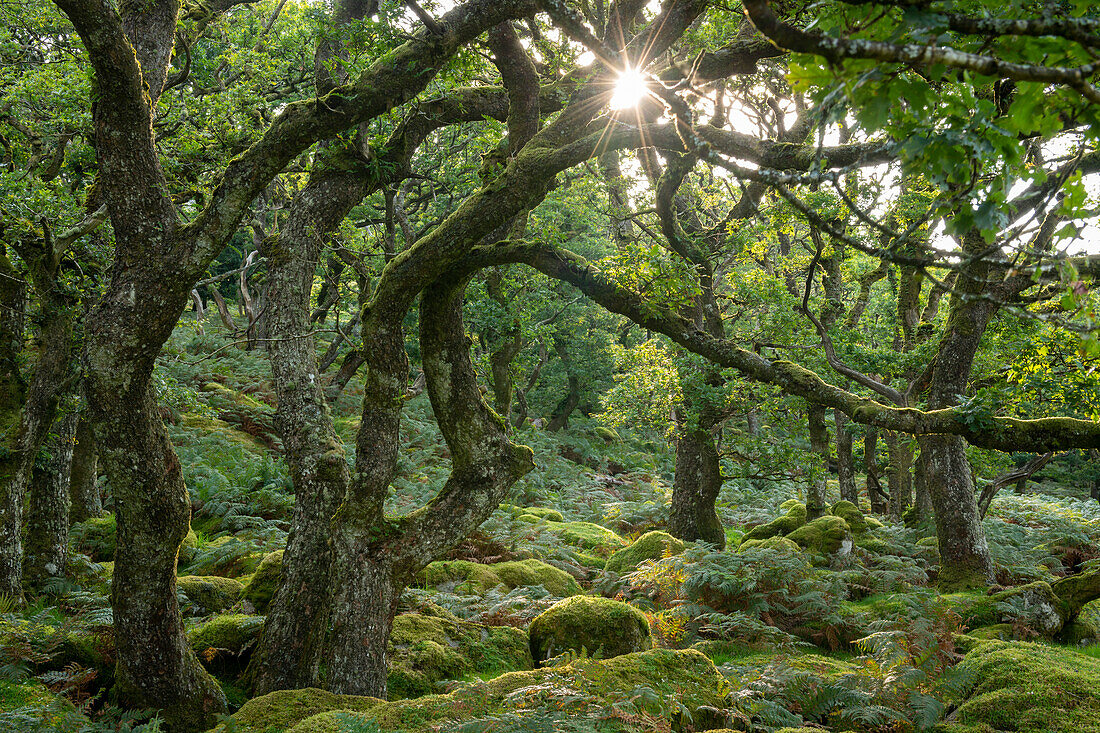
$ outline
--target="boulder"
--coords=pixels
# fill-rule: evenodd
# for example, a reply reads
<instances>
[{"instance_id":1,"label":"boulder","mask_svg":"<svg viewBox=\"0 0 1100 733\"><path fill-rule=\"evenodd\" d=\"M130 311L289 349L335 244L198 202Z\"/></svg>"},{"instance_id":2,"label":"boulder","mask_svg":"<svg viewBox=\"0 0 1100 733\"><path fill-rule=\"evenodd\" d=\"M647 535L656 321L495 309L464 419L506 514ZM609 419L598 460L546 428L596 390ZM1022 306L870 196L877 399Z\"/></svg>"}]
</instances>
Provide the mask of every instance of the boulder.
<instances>
[{"instance_id":1,"label":"boulder","mask_svg":"<svg viewBox=\"0 0 1100 733\"><path fill-rule=\"evenodd\" d=\"M192 605L189 615L204 616L222 611L236 604L244 596L245 588L242 583L234 579L217 576L183 576L177 579L177 588L183 592Z\"/></svg>"},{"instance_id":2,"label":"boulder","mask_svg":"<svg viewBox=\"0 0 1100 733\"><path fill-rule=\"evenodd\" d=\"M479 594L501 585L509 590L524 586L542 586L554 596L565 597L580 593L581 589L576 580L566 572L537 560L529 559L520 561L511 561L487 565L465 561L442 561L431 563L422 574L428 586L445 587L462 594Z\"/></svg>"},{"instance_id":3,"label":"boulder","mask_svg":"<svg viewBox=\"0 0 1100 733\"><path fill-rule=\"evenodd\" d=\"M827 555L850 552L853 546L853 540L852 533L847 523L843 518L831 515L825 515L803 525L785 536L803 549Z\"/></svg>"},{"instance_id":4,"label":"boulder","mask_svg":"<svg viewBox=\"0 0 1100 733\"><path fill-rule=\"evenodd\" d=\"M853 503L846 501L840 501L832 506L831 511L832 515L840 517L846 521L852 533L857 536L861 535L868 531L869 527L867 520L858 507Z\"/></svg>"},{"instance_id":5,"label":"boulder","mask_svg":"<svg viewBox=\"0 0 1100 733\"><path fill-rule=\"evenodd\" d=\"M187 632L188 644L207 668L216 672L238 672L245 667L252 650L262 631L265 619L261 616L241 614L230 614L215 617Z\"/></svg>"},{"instance_id":6,"label":"boulder","mask_svg":"<svg viewBox=\"0 0 1100 733\"><path fill-rule=\"evenodd\" d=\"M652 644L648 621L643 613L628 604L600 597L575 596L553 605L533 620L529 628L530 644L533 659L539 664L566 651L584 652L593 657L610 658L648 649Z\"/></svg>"},{"instance_id":7,"label":"boulder","mask_svg":"<svg viewBox=\"0 0 1100 733\"><path fill-rule=\"evenodd\" d=\"M760 540L779 535L787 535L806 523L807 513L805 505L794 500L789 500L779 507L786 513L776 519L752 529L742 537L742 543L753 540Z\"/></svg>"},{"instance_id":8,"label":"boulder","mask_svg":"<svg viewBox=\"0 0 1100 733\"><path fill-rule=\"evenodd\" d=\"M245 587L244 596L253 606L257 612L262 614L266 612L281 579L282 569L283 549L268 554L262 559Z\"/></svg>"},{"instance_id":9,"label":"boulder","mask_svg":"<svg viewBox=\"0 0 1100 733\"><path fill-rule=\"evenodd\" d=\"M677 555L683 552L686 546L684 542L663 531L651 531L641 536L629 546L612 554L607 561L604 569L622 574L633 571L645 560L657 560L667 556Z\"/></svg>"},{"instance_id":10,"label":"boulder","mask_svg":"<svg viewBox=\"0 0 1100 733\"><path fill-rule=\"evenodd\" d=\"M960 664L975 675L976 684L968 697L959 707L954 716L957 723L968 725L987 725L996 730L1016 731L1020 733L1074 733L1100 730L1100 661L1069 649L1034 643L995 641L977 643Z\"/></svg>"},{"instance_id":11,"label":"boulder","mask_svg":"<svg viewBox=\"0 0 1100 733\"><path fill-rule=\"evenodd\" d=\"M527 634L522 630L505 626L488 626L462 621L439 608L434 613L412 613L398 615L394 620L389 647L388 695L391 700L417 697L438 692L438 683L444 680L459 679L472 674L483 675L531 669L533 665Z\"/></svg>"}]
</instances>

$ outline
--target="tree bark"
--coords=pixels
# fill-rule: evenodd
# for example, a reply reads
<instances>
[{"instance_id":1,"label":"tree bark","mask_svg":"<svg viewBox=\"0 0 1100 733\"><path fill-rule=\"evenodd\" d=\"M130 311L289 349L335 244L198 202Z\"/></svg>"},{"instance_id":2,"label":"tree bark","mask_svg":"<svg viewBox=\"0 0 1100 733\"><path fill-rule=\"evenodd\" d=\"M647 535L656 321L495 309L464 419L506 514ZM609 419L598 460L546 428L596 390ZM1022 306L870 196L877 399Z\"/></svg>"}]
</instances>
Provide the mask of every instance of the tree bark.
<instances>
[{"instance_id":1,"label":"tree bark","mask_svg":"<svg viewBox=\"0 0 1100 733\"><path fill-rule=\"evenodd\" d=\"M516 480L533 468L531 449L511 444L503 421L483 402L462 321L462 301L466 280L429 287L422 295L420 320L423 366L433 410L452 455L452 472L441 492L426 506L402 518L386 518L382 510L386 492L395 474L400 412L408 374L401 325L408 300L400 296L389 302L374 302L364 322L364 334L371 334L376 348L369 353L363 417L357 443L357 468L347 497L333 522L335 582L332 641L328 669L328 686L335 693L386 696L386 639L399 593L421 568L444 553L490 516Z\"/></svg>"},{"instance_id":2,"label":"tree bark","mask_svg":"<svg viewBox=\"0 0 1100 733\"><path fill-rule=\"evenodd\" d=\"M864 465L866 480L866 491L874 513L887 514L888 507L881 489L881 485L878 472L877 455L878 429L868 427L864 442Z\"/></svg>"},{"instance_id":3,"label":"tree bark","mask_svg":"<svg viewBox=\"0 0 1100 733\"><path fill-rule=\"evenodd\" d=\"M668 530L670 534L686 541L704 541L724 550L726 543L724 529L715 509L715 503L722 485L718 451L710 431L700 428L692 430L684 426L684 433L677 439L675 470L673 492L668 521Z\"/></svg>"},{"instance_id":4,"label":"tree bark","mask_svg":"<svg viewBox=\"0 0 1100 733\"><path fill-rule=\"evenodd\" d=\"M70 523L80 522L90 518L102 516L103 512L102 499L97 483L98 475L98 459L93 427L83 415L78 422L75 434L70 473L69 491L70 495Z\"/></svg>"},{"instance_id":5,"label":"tree bark","mask_svg":"<svg viewBox=\"0 0 1100 733\"><path fill-rule=\"evenodd\" d=\"M850 422L849 417L839 410L833 410L836 433L838 481L841 499L859 506L859 494L855 478L855 470L853 454L853 438L847 427Z\"/></svg>"},{"instance_id":6,"label":"tree bark","mask_svg":"<svg viewBox=\"0 0 1100 733\"><path fill-rule=\"evenodd\" d=\"M911 471L913 456L913 452L906 435L887 430L885 437L888 454L888 470L889 511L892 518L899 519L912 502L912 476Z\"/></svg>"},{"instance_id":7,"label":"tree bark","mask_svg":"<svg viewBox=\"0 0 1100 733\"><path fill-rule=\"evenodd\" d=\"M350 477L343 445L336 433L317 364L315 344L310 331L310 299L316 268L324 243L319 233L332 232L364 195L365 182L361 176L314 175L306 188L296 196L279 237L267 240L269 355L277 398L275 422L285 449L285 457L297 497L292 525L283 559L283 576L271 604L263 635L251 662L252 685L257 696L276 690L318 686L331 601L331 552L329 541L332 518L346 493Z\"/></svg>"},{"instance_id":8,"label":"tree bark","mask_svg":"<svg viewBox=\"0 0 1100 733\"><path fill-rule=\"evenodd\" d=\"M827 479L830 454L829 445L829 436L825 420L825 408L811 403L806 405L810 446L811 452L818 458L818 465L812 467L807 492L807 519L810 521L824 515L828 510L827 501Z\"/></svg>"},{"instance_id":9,"label":"tree bark","mask_svg":"<svg viewBox=\"0 0 1100 733\"><path fill-rule=\"evenodd\" d=\"M24 560L24 586L31 591L40 591L48 581L65 575L68 553L70 467L72 462L73 446L79 414L72 412L58 419L54 426L54 431L43 444L44 457L37 461L32 472L27 527L26 552Z\"/></svg>"}]
</instances>

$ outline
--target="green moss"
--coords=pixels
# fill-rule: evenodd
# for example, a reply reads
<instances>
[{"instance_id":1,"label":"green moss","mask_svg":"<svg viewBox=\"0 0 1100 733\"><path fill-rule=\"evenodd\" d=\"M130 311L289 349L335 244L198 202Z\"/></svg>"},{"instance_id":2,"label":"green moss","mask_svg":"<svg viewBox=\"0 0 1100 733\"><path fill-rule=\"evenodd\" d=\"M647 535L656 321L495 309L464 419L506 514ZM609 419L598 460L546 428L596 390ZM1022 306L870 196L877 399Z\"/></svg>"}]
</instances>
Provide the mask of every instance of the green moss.
<instances>
[{"instance_id":1,"label":"green moss","mask_svg":"<svg viewBox=\"0 0 1100 733\"><path fill-rule=\"evenodd\" d=\"M961 664L975 673L977 682L970 696L957 710L957 722L964 724L987 724L998 730L1018 731L1022 733L1071 733L1100 730L1100 661L1067 649L1032 643L989 641L979 644L968 653Z\"/></svg>"},{"instance_id":2,"label":"green moss","mask_svg":"<svg viewBox=\"0 0 1100 733\"><path fill-rule=\"evenodd\" d=\"M663 531L652 531L642 535L628 547L613 553L606 562L606 569L620 574L633 571L645 560L655 560L682 553L686 546L684 542Z\"/></svg>"},{"instance_id":3,"label":"green moss","mask_svg":"<svg viewBox=\"0 0 1100 733\"><path fill-rule=\"evenodd\" d=\"M1085 604L1100 598L1100 567L1053 581L1051 585L1053 592L1064 602L1066 615L1071 618L1075 616Z\"/></svg>"},{"instance_id":4,"label":"green moss","mask_svg":"<svg viewBox=\"0 0 1100 733\"><path fill-rule=\"evenodd\" d=\"M521 514L531 516L551 522L563 522L563 516L559 511L548 508L540 507L523 507Z\"/></svg>"},{"instance_id":5,"label":"green moss","mask_svg":"<svg viewBox=\"0 0 1100 733\"><path fill-rule=\"evenodd\" d=\"M533 665L526 632L510 627L493 627L462 621L445 612L437 614L402 614L395 618L390 640L388 686L390 699L413 698L436 692L438 682L470 676L531 669Z\"/></svg>"},{"instance_id":6,"label":"green moss","mask_svg":"<svg viewBox=\"0 0 1100 733\"><path fill-rule=\"evenodd\" d=\"M857 536L864 534L868 531L868 526L867 521L862 512L853 503L846 501L840 501L833 505L830 512L835 516L843 518L847 523L852 533Z\"/></svg>"},{"instance_id":7,"label":"green moss","mask_svg":"<svg viewBox=\"0 0 1100 733\"><path fill-rule=\"evenodd\" d=\"M209 621L189 630L187 634L188 644L207 668L216 671L239 671L246 663L251 651L263 628L264 618L260 616L240 614L233 614L214 617Z\"/></svg>"},{"instance_id":8,"label":"green moss","mask_svg":"<svg viewBox=\"0 0 1100 733\"><path fill-rule=\"evenodd\" d=\"M981 640L1010 640L1016 638L1013 624L1004 623L972 629L967 633L970 637Z\"/></svg>"},{"instance_id":9,"label":"green moss","mask_svg":"<svg viewBox=\"0 0 1100 733\"><path fill-rule=\"evenodd\" d=\"M455 592L467 594L478 594L502 585L510 590L517 587L542 585L552 594L559 597L575 595L581 592L581 588L573 577L564 571L537 560L529 559L521 561L512 561L488 565L464 561L440 561L429 564L422 573L425 582L430 586L450 586Z\"/></svg>"},{"instance_id":10,"label":"green moss","mask_svg":"<svg viewBox=\"0 0 1100 733\"><path fill-rule=\"evenodd\" d=\"M780 535L776 535L765 539L754 539L742 541L736 550L739 551L755 548L762 548L795 552L800 552L801 550L798 545L786 537Z\"/></svg>"},{"instance_id":11,"label":"green moss","mask_svg":"<svg viewBox=\"0 0 1100 733\"><path fill-rule=\"evenodd\" d=\"M742 537L742 543L753 540L760 540L779 535L787 535L806 523L807 513L805 505L790 499L779 507L786 513L776 519L752 529Z\"/></svg>"},{"instance_id":12,"label":"green moss","mask_svg":"<svg viewBox=\"0 0 1100 733\"><path fill-rule=\"evenodd\" d=\"M575 690L582 696L621 699L632 696L637 688L642 686L652 689L666 701L665 710L682 706L692 712L703 706L724 709L728 704L729 686L710 660L695 650L665 650L661 649L626 655L607 660L581 659L564 666L524 672L509 673L486 682L467 685L447 695L432 695L413 700L404 700L373 704L364 714L334 709L307 719L292 729L294 733L326 733L349 730L354 722L374 721L381 730L414 733L452 729L455 721L523 710L528 702L528 695L509 695L520 689L539 689L551 684L557 689ZM583 703L575 703L577 716L584 716Z\"/></svg>"},{"instance_id":13,"label":"green moss","mask_svg":"<svg viewBox=\"0 0 1100 733\"><path fill-rule=\"evenodd\" d=\"M601 426L597 426L593 428L593 433L598 437L610 444L621 443L622 440L618 433L613 429Z\"/></svg>"},{"instance_id":14,"label":"green moss","mask_svg":"<svg viewBox=\"0 0 1100 733\"><path fill-rule=\"evenodd\" d=\"M250 602L259 614L266 613L268 607L281 579L283 551L279 550L265 556L256 569L255 573L250 577L244 590L244 598Z\"/></svg>"},{"instance_id":15,"label":"green moss","mask_svg":"<svg viewBox=\"0 0 1100 733\"><path fill-rule=\"evenodd\" d=\"M644 614L628 604L599 597L575 596L556 604L534 619L529 628L531 651L537 664L568 650L579 652L583 649L590 655L608 658L648 649L651 644L649 624Z\"/></svg>"},{"instance_id":16,"label":"green moss","mask_svg":"<svg viewBox=\"0 0 1100 733\"><path fill-rule=\"evenodd\" d=\"M193 614L201 616L219 612L226 609L240 601L245 591L243 584L234 579L215 576L183 576L177 579L177 586L194 606Z\"/></svg>"},{"instance_id":17,"label":"green moss","mask_svg":"<svg viewBox=\"0 0 1100 733\"><path fill-rule=\"evenodd\" d=\"M1059 638L1064 643L1077 646L1100 643L1100 599L1085 604L1079 612L1075 620L1065 624Z\"/></svg>"},{"instance_id":18,"label":"green moss","mask_svg":"<svg viewBox=\"0 0 1100 733\"><path fill-rule=\"evenodd\" d=\"M554 522L546 525L545 529L558 537L565 543L590 550L605 557L627 545L629 543L613 531L600 525L586 522Z\"/></svg>"},{"instance_id":19,"label":"green moss","mask_svg":"<svg viewBox=\"0 0 1100 733\"><path fill-rule=\"evenodd\" d=\"M973 629L1016 621L1028 622L1035 633L1051 638L1061 630L1065 621L1061 604L1050 585L1044 582L1036 582L1013 588L991 595L986 595L975 592L958 593L941 595L940 602L946 604L959 614L966 626ZM1013 613L1019 613L1020 619L1014 618Z\"/></svg>"},{"instance_id":20,"label":"green moss","mask_svg":"<svg viewBox=\"0 0 1100 733\"><path fill-rule=\"evenodd\" d=\"M78 712L71 702L50 692L41 682L33 679L25 679L20 681L0 680L0 713L8 713L19 710L20 714L16 721L17 727L11 730L26 731L50 731L54 733L80 733L91 728L91 723L86 716Z\"/></svg>"},{"instance_id":21,"label":"green moss","mask_svg":"<svg viewBox=\"0 0 1100 733\"><path fill-rule=\"evenodd\" d=\"M248 701L231 716L238 731L283 731L316 714L331 710L368 711L383 701L374 698L342 695L337 695L320 689L304 688L306 689L277 691Z\"/></svg>"},{"instance_id":22,"label":"green moss","mask_svg":"<svg viewBox=\"0 0 1100 733\"><path fill-rule=\"evenodd\" d=\"M852 546L852 534L847 522L841 517L829 515L825 515L803 525L792 532L788 533L786 537L804 549L828 555L841 551L846 547L850 550Z\"/></svg>"}]
</instances>

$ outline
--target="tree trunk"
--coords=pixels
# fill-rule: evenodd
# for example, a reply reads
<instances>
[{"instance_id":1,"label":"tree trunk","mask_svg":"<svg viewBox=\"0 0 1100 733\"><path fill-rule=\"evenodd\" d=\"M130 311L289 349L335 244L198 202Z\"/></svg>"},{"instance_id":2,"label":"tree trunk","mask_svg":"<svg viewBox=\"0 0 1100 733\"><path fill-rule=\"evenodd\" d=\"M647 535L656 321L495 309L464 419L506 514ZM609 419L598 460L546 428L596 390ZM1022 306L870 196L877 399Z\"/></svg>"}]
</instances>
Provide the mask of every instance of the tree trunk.
<instances>
[{"instance_id":1,"label":"tree trunk","mask_svg":"<svg viewBox=\"0 0 1100 733\"><path fill-rule=\"evenodd\" d=\"M332 642L328 670L328 686L335 693L386 696L386 641L396 599L419 570L448 550L491 515L515 481L533 468L531 450L511 443L502 420L483 402L462 321L463 282L432 286L422 294L420 319L422 359L432 408L452 456L452 473L438 495L427 506L402 518L385 518L382 505L395 472L401 404L407 381L408 371L401 326L408 301L399 295L393 302L375 302L364 320L364 332L377 347L369 353L363 417L357 443L357 466L347 499L333 521L335 584Z\"/></svg>"},{"instance_id":2,"label":"tree trunk","mask_svg":"<svg viewBox=\"0 0 1100 733\"><path fill-rule=\"evenodd\" d=\"M169 335L186 302L190 287L170 289L157 268L124 267L117 264L111 288L88 318L85 354L87 400L101 459L110 481L115 508L117 543L111 592L117 659L115 694L121 704L142 708L157 708L174 730L201 730L215 724L215 716L227 709L226 697L215 680L206 673L187 642L177 601L176 566L178 550L189 528L190 504L178 460L162 422L150 380L156 354Z\"/></svg>"},{"instance_id":3,"label":"tree trunk","mask_svg":"<svg viewBox=\"0 0 1100 733\"><path fill-rule=\"evenodd\" d=\"M555 432L568 427L568 418L580 403L580 381L574 372L572 363L565 342L555 337L553 346L567 373L568 393L555 408L547 427L548 431Z\"/></svg>"},{"instance_id":4,"label":"tree trunk","mask_svg":"<svg viewBox=\"0 0 1100 733\"><path fill-rule=\"evenodd\" d=\"M888 509L882 491L878 473L877 456L877 446L878 432L877 428L867 427L864 443L864 466L866 478L866 489L873 513L886 514Z\"/></svg>"},{"instance_id":5,"label":"tree trunk","mask_svg":"<svg viewBox=\"0 0 1100 733\"><path fill-rule=\"evenodd\" d=\"M829 447L829 436L825 420L825 408L814 404L807 404L807 411L810 449L818 458L817 465L812 467L807 492L807 519L810 521L824 515L828 510L827 501L827 479L830 454Z\"/></svg>"},{"instance_id":6,"label":"tree trunk","mask_svg":"<svg viewBox=\"0 0 1100 733\"><path fill-rule=\"evenodd\" d=\"M674 484L668 524L668 533L686 541L702 540L724 550L726 543L724 529L715 509L715 503L722 485L718 452L712 435L708 430L700 429L690 430L685 427L684 432L677 440Z\"/></svg>"},{"instance_id":7,"label":"tree trunk","mask_svg":"<svg viewBox=\"0 0 1100 733\"><path fill-rule=\"evenodd\" d=\"M849 422L848 416L838 410L833 410L836 433L838 481L841 500L850 502L859 507L859 495L856 483L853 453L853 441L851 433L847 429Z\"/></svg>"},{"instance_id":8,"label":"tree trunk","mask_svg":"<svg viewBox=\"0 0 1100 733\"><path fill-rule=\"evenodd\" d=\"M39 341L38 358L22 410L12 417L17 427L9 430L0 453L0 594L18 599L22 597L23 547L21 533L26 487L31 477L34 461L54 422L60 394L71 386L73 308L46 296L42 301L43 317Z\"/></svg>"},{"instance_id":9,"label":"tree trunk","mask_svg":"<svg viewBox=\"0 0 1100 733\"><path fill-rule=\"evenodd\" d=\"M251 664L252 683L257 696L276 690L318 686L331 602L331 520L346 493L350 478L344 447L336 433L320 377L313 337L309 335L311 289L323 242L317 232L332 232L365 194L362 176L318 175L294 199L280 236L267 240L269 354L278 404L275 417L296 496L294 517L283 560L283 577L270 606L264 632Z\"/></svg>"},{"instance_id":10,"label":"tree trunk","mask_svg":"<svg viewBox=\"0 0 1100 733\"><path fill-rule=\"evenodd\" d=\"M70 474L69 492L70 496L70 523L80 522L90 518L102 516L103 512L102 500L97 483L98 469L97 448L92 425L83 415L78 422L75 434Z\"/></svg>"},{"instance_id":11,"label":"tree trunk","mask_svg":"<svg viewBox=\"0 0 1100 733\"><path fill-rule=\"evenodd\" d=\"M912 490L911 471L913 452L908 440L908 436L891 431L886 431L885 438L888 454L888 473L889 507L890 515L896 519L900 519L905 510L910 506L912 499Z\"/></svg>"},{"instance_id":12,"label":"tree trunk","mask_svg":"<svg viewBox=\"0 0 1100 733\"><path fill-rule=\"evenodd\" d=\"M75 411L60 418L54 425L54 431L45 442L43 448L44 457L38 460L32 472L27 527L26 552L24 560L24 587L38 592L51 579L65 576L68 552L70 466L72 462L74 437L79 416Z\"/></svg>"},{"instance_id":13,"label":"tree trunk","mask_svg":"<svg viewBox=\"0 0 1100 733\"><path fill-rule=\"evenodd\" d=\"M913 476L914 498L914 506L915 516L918 522L926 521L932 518L934 513L930 490L924 472L924 462L918 455L913 464L914 468Z\"/></svg>"}]
</instances>

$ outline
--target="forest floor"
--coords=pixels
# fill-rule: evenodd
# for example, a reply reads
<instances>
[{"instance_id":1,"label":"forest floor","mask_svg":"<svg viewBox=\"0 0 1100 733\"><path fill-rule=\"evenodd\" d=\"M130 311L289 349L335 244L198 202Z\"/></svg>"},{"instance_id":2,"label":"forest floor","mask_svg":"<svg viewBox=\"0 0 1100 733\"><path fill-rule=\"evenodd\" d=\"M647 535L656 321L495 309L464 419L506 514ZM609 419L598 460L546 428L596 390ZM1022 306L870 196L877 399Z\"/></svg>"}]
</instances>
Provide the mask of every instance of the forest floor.
<instances>
[{"instance_id":1,"label":"forest floor","mask_svg":"<svg viewBox=\"0 0 1100 733\"><path fill-rule=\"evenodd\" d=\"M1071 481L1041 483L1026 495L1004 494L995 501L985 524L1000 583L988 593L936 593L938 554L932 527L898 523L839 502L829 515L808 524L795 482L727 481L718 505L730 545L723 551L676 541L662 531L671 489L672 456L665 441L578 418L561 434L520 428L515 440L533 446L538 464L488 522L405 592L391 639L390 701L336 696L319 690L287 691L249 700L242 677L279 572L293 501L271 418L274 399L263 354L216 349L214 339L176 334L157 371L171 437L181 458L192 501L192 528L179 557L179 596L193 649L222 684L235 710L219 730L312 733L343 731L689 731L934 730L950 733L1100 731L1100 601L1074 605L1062 577L1087 587L1099 570L1100 506ZM71 575L27 608L0 607L0 730L158 730L147 712L118 710L109 699L113 665L109 594L115 523L109 514L73 527ZM448 454L423 395L408 402L399 471L388 509L399 514L422 504L443 484L449 468ZM351 451L362 387L353 382L334 405L338 429Z\"/></svg>"}]
</instances>

